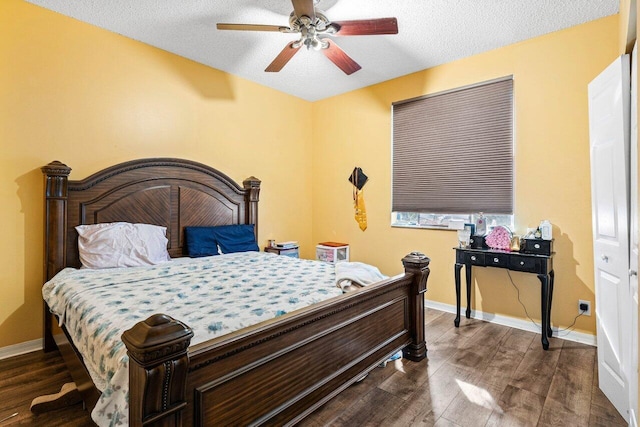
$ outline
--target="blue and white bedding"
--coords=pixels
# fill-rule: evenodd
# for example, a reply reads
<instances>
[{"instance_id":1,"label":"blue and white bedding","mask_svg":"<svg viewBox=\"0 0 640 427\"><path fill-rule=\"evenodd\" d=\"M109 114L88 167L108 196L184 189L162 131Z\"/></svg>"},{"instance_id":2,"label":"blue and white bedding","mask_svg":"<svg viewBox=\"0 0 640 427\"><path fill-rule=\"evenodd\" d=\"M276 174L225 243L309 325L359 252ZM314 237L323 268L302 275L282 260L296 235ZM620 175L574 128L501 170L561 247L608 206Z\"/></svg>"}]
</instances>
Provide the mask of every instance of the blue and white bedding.
<instances>
[{"instance_id":1,"label":"blue and white bedding","mask_svg":"<svg viewBox=\"0 0 640 427\"><path fill-rule=\"evenodd\" d=\"M128 425L128 355L120 337L124 331L155 313L163 313L182 321L193 329L192 345L284 314L342 294L341 288L336 287L335 269L332 264L255 252L247 252L197 259L179 259L159 265L150 266L96 270L66 268L43 286L43 296L52 311L66 327L82 355L95 384L103 394L91 415L99 426Z\"/></svg>"}]
</instances>

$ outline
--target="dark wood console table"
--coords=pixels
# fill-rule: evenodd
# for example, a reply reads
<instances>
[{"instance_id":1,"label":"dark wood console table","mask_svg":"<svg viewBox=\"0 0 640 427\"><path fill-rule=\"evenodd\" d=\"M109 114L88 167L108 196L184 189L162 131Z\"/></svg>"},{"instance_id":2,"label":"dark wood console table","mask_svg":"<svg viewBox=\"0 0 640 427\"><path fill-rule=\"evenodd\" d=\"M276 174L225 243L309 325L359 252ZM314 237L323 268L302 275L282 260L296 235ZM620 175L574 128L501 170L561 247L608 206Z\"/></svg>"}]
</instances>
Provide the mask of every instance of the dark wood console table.
<instances>
[{"instance_id":1,"label":"dark wood console table","mask_svg":"<svg viewBox=\"0 0 640 427\"><path fill-rule=\"evenodd\" d=\"M471 278L472 266L504 268L508 270L535 273L541 282L541 294L542 346L546 351L549 346L548 337L552 337L552 331L550 323L550 316L554 282L554 273L552 259L554 255L540 255L484 249L472 249L454 248L456 252L455 275L456 297L456 317L454 321L455 326L459 328L460 320L460 295L461 291L460 276L460 269L465 265L466 279L466 290L467 300L466 317L470 319L471 311Z\"/></svg>"}]
</instances>

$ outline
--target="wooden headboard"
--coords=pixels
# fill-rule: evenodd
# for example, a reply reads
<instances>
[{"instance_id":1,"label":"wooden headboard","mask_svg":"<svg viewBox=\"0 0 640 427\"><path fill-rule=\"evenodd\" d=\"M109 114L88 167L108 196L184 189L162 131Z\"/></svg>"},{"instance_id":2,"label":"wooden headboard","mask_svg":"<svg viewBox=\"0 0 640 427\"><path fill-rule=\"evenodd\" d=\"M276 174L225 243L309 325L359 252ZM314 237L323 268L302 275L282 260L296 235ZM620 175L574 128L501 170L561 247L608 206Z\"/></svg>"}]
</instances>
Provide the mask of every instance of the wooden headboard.
<instances>
[{"instance_id":1,"label":"wooden headboard","mask_svg":"<svg viewBox=\"0 0 640 427\"><path fill-rule=\"evenodd\" d=\"M57 160L41 168L45 178L45 275L47 281L65 267L80 267L77 240L77 233L74 227L78 225L121 221L125 222L154 224L167 227L168 249L171 257L183 256L184 226L244 224L254 224L257 237L260 180L254 177L247 178L241 186L219 171L203 164L192 161L169 158L152 158L126 162L107 168L79 181L68 180L71 168Z\"/></svg>"}]
</instances>

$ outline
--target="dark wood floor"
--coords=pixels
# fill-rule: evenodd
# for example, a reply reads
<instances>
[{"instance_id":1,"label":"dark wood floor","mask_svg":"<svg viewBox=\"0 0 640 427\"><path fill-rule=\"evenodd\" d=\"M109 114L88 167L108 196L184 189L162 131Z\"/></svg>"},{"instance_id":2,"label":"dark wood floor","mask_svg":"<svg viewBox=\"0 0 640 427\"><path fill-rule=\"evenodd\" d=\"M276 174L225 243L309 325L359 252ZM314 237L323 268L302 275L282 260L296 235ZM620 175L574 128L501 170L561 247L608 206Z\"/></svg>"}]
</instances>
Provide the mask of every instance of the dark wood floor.
<instances>
[{"instance_id":1,"label":"dark wood floor","mask_svg":"<svg viewBox=\"0 0 640 427\"><path fill-rule=\"evenodd\" d=\"M302 426L553 426L627 426L624 421L597 387L596 348L552 338L549 351L541 350L540 335L480 321L463 319L460 328L453 328L453 315L429 309L426 314L428 358L419 363L401 360L388 363L386 367L374 369L363 381L349 388L303 421ZM1 427L17 425L60 426L79 426L92 425L90 418L80 404L35 416L28 411L31 400L38 395L57 392L64 382L71 381L59 355L38 352L0 361L0 421L17 412L17 416L0 422Z\"/></svg>"}]
</instances>

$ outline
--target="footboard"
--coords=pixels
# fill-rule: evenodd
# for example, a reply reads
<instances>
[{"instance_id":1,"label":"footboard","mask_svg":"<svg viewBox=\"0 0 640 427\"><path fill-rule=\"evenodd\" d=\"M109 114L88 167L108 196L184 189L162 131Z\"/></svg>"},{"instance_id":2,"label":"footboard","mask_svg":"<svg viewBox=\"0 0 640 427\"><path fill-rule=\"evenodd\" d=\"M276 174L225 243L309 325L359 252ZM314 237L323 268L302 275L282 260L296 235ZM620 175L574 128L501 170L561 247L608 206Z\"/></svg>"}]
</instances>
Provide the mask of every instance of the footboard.
<instances>
[{"instance_id":1,"label":"footboard","mask_svg":"<svg viewBox=\"0 0 640 427\"><path fill-rule=\"evenodd\" d=\"M186 349L191 337L188 327L166 316L158 315L137 324L122 336L130 355L130 426L229 425L294 424L362 377L370 370L402 348L407 359L418 361L427 356L424 332L424 296L429 269L429 258L419 253L413 253L404 257L405 274L357 290L348 294L243 330Z\"/></svg>"}]
</instances>

